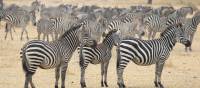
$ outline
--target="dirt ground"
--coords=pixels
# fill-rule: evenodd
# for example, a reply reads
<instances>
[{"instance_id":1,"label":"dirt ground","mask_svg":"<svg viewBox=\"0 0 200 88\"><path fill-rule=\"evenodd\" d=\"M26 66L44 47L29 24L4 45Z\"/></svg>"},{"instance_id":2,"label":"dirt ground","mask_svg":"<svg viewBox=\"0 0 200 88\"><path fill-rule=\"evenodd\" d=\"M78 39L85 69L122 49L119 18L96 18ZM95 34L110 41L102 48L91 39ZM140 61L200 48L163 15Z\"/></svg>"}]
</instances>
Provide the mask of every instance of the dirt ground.
<instances>
[{"instance_id":1,"label":"dirt ground","mask_svg":"<svg viewBox=\"0 0 200 88\"><path fill-rule=\"evenodd\" d=\"M199 43L200 37L200 31L197 30L192 47L193 47L193 51L188 53L184 52L184 46L177 43L165 65L162 76L162 82L166 88L200 88L200 41ZM24 84L25 76L22 70L21 61L19 54L21 48L26 41L25 36L23 41L19 41L20 37L21 29L16 28L16 32L13 33L14 37L13 41L11 40L9 34L7 40L4 40L5 33L4 30L4 23L1 23L0 30L0 88L23 88ZM129 63L128 67L125 70L124 75L125 83L128 88L155 88L153 83L155 75L154 76L155 70L155 65L149 66L138 66L133 63ZM78 53L75 52L69 64L67 75L66 84L66 88L80 88L79 82L80 78L80 73ZM54 68L49 70L38 69L36 73L33 77L35 83L37 88L54 88L55 76ZM86 81L88 88L101 88L100 81L100 65L94 65L90 64L86 71ZM108 74L108 80L109 88L117 88L116 69L116 54L113 48L113 55L109 65ZM37 39L36 27L29 25L27 29L31 39ZM15 3L19 3L18 0L8 0L5 4ZM87 1L93 1L89 0ZM74 1L76 0L71 0Z\"/></svg>"}]
</instances>

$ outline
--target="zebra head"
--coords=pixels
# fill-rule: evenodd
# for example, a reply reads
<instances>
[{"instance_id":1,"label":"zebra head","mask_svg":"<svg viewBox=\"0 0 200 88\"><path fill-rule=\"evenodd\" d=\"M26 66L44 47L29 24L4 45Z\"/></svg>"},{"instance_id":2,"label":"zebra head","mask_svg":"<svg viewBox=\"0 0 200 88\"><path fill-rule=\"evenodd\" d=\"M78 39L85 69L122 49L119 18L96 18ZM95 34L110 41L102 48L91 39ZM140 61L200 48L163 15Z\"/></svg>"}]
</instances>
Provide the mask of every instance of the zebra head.
<instances>
[{"instance_id":1,"label":"zebra head","mask_svg":"<svg viewBox=\"0 0 200 88\"><path fill-rule=\"evenodd\" d=\"M118 46L121 40L120 39L120 31L116 29L114 29L110 31L106 34L104 32L102 35L104 38L103 42L107 41L111 42L116 46Z\"/></svg>"},{"instance_id":2,"label":"zebra head","mask_svg":"<svg viewBox=\"0 0 200 88\"><path fill-rule=\"evenodd\" d=\"M169 27L163 32L161 33L161 37L168 37L171 42L172 40L171 44L172 43L175 45L176 42L182 43L183 44L187 47L191 46L191 41L190 43L189 39L187 39L186 35L183 29L182 30L182 25L180 22L179 24L173 25Z\"/></svg>"},{"instance_id":3,"label":"zebra head","mask_svg":"<svg viewBox=\"0 0 200 88\"><path fill-rule=\"evenodd\" d=\"M78 35L80 43L80 46L91 46L95 44L97 42L93 42L95 41L91 38L91 31L85 28L85 27L81 22L81 26L82 24L81 30L78 31Z\"/></svg>"},{"instance_id":4,"label":"zebra head","mask_svg":"<svg viewBox=\"0 0 200 88\"><path fill-rule=\"evenodd\" d=\"M32 25L36 26L36 22L37 24L36 20L36 16L35 11L30 11L29 13L31 14L29 15L31 19Z\"/></svg>"},{"instance_id":5,"label":"zebra head","mask_svg":"<svg viewBox=\"0 0 200 88\"><path fill-rule=\"evenodd\" d=\"M41 8L41 2L37 0L35 2L34 0L31 4L31 6L32 10L37 11L39 12Z\"/></svg>"}]
</instances>

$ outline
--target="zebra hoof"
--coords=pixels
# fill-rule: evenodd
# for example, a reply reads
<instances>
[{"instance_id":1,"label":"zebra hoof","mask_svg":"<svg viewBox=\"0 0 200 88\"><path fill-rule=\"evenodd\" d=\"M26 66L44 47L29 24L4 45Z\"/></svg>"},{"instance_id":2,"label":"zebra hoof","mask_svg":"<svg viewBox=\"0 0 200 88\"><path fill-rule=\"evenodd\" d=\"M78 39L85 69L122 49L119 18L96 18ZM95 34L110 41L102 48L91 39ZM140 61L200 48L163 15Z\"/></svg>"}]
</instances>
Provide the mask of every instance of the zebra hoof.
<instances>
[{"instance_id":1,"label":"zebra hoof","mask_svg":"<svg viewBox=\"0 0 200 88\"><path fill-rule=\"evenodd\" d=\"M160 83L162 82L158 82L159 86L159 88L164 88L164 86Z\"/></svg>"},{"instance_id":2,"label":"zebra hoof","mask_svg":"<svg viewBox=\"0 0 200 88\"><path fill-rule=\"evenodd\" d=\"M126 88L124 84L118 83L119 88Z\"/></svg>"},{"instance_id":3,"label":"zebra hoof","mask_svg":"<svg viewBox=\"0 0 200 88\"><path fill-rule=\"evenodd\" d=\"M164 88L164 87L161 82L154 82L156 88Z\"/></svg>"},{"instance_id":4,"label":"zebra hoof","mask_svg":"<svg viewBox=\"0 0 200 88\"><path fill-rule=\"evenodd\" d=\"M55 85L55 88L58 88L58 85Z\"/></svg>"},{"instance_id":5,"label":"zebra hoof","mask_svg":"<svg viewBox=\"0 0 200 88\"><path fill-rule=\"evenodd\" d=\"M65 86L61 86L61 88L65 88Z\"/></svg>"},{"instance_id":6,"label":"zebra hoof","mask_svg":"<svg viewBox=\"0 0 200 88\"><path fill-rule=\"evenodd\" d=\"M81 83L81 88L85 88L86 87L86 83L84 82L85 83Z\"/></svg>"},{"instance_id":7,"label":"zebra hoof","mask_svg":"<svg viewBox=\"0 0 200 88\"><path fill-rule=\"evenodd\" d=\"M107 82L104 82L106 88L107 86L108 88L108 86Z\"/></svg>"},{"instance_id":8,"label":"zebra hoof","mask_svg":"<svg viewBox=\"0 0 200 88\"><path fill-rule=\"evenodd\" d=\"M104 83L105 82L101 81L101 87L104 87Z\"/></svg>"}]
</instances>

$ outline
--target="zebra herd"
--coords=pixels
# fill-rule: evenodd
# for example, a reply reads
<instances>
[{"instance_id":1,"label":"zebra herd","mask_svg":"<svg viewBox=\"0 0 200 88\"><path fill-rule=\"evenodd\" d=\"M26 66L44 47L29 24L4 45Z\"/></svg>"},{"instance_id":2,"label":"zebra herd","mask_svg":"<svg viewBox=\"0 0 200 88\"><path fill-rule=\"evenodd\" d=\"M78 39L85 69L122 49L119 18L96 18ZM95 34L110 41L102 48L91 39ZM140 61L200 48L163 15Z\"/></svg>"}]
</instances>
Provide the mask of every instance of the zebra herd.
<instances>
[{"instance_id":1,"label":"zebra herd","mask_svg":"<svg viewBox=\"0 0 200 88\"><path fill-rule=\"evenodd\" d=\"M162 6L158 8L153 8L149 6L132 6L129 8L123 8L99 7L94 5L90 6L78 6L66 4L67 5L62 4L58 6L47 7L36 0L29 6L18 6L14 4L6 7L0 10L0 19L5 22L5 33L6 31L5 40L7 37L7 33L10 32L11 38L13 41L12 31L15 31L14 27L22 28L21 36L20 39L23 40L23 33L26 33L27 40L29 40L28 32L26 28L30 20L35 27L38 34L38 40L33 40L26 43L21 50L22 66L25 73L25 81L24 88L28 88L30 82L31 87L35 88L32 78L38 68L47 69L51 69L55 68L55 76L56 80L55 84L55 88L58 88L58 82L61 74L61 88L65 88L66 71L70 60L77 47L79 47L79 56L81 72L80 75L81 77L80 82L81 88L86 88L85 75L85 71L89 63L94 64L101 64L101 87L108 87L107 79L107 75L109 62L112 56L112 50L113 46L116 46L117 60L116 67L118 80L117 81L119 88L125 88L123 77L124 70L130 61L132 61L136 64L142 66L148 66L154 64L156 65L155 74L155 87L164 88L163 84L161 82L161 76L164 65L175 45L178 42L185 45L185 51L193 51L191 47L194 35L200 22L200 11L191 7L183 7L176 9L171 6ZM161 31L160 37L155 39L156 33ZM145 34L148 34L148 40L142 39ZM188 14L194 14L192 18L187 17ZM39 13L39 20L35 19ZM40 37L42 33L43 35L42 41ZM49 35L51 35L52 40L49 39Z\"/></svg>"}]
</instances>

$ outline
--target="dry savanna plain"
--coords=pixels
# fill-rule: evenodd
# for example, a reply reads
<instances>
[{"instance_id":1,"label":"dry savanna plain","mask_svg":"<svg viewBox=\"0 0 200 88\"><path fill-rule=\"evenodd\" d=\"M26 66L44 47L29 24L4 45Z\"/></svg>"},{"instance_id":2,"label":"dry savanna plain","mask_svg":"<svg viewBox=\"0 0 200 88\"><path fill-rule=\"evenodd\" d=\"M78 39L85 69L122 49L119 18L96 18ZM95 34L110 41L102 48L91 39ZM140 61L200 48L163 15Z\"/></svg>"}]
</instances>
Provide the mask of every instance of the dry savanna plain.
<instances>
[{"instance_id":1,"label":"dry savanna plain","mask_svg":"<svg viewBox=\"0 0 200 88\"><path fill-rule=\"evenodd\" d=\"M163 83L166 88L200 88L200 28L199 26L195 35L194 40L192 47L193 47L193 52L184 52L184 46L180 44L176 44L176 45L167 61L163 71L162 78ZM5 32L4 33L5 25L2 21L1 23L0 28L0 88L23 88L24 84L25 76L23 72L21 63L20 54L20 50L23 45L27 42L24 35L24 40L20 42L20 37L21 29L15 28L17 32L13 32L14 38L13 42L8 34L7 40L4 40ZM138 66L133 63L129 63L128 67L125 69L124 76L125 82L128 88L154 88L153 81L154 81L155 65L149 66ZM53 5L57 5L63 3L68 3L78 5L90 5L92 4L102 6L112 6L127 7L130 5L134 5L146 3L146 0L40 0L44 3L50 6ZM67 73L66 88L80 88L79 82L80 78L80 73L78 53L76 51L71 59ZM36 73L33 77L35 83L37 88L54 88L55 76L54 68L49 70L38 69ZM94 65L90 64L86 71L86 81L88 88L101 88L100 81L100 65ZM112 56L113 55L109 65L108 72L108 80L109 88L117 88L116 63L116 52L113 48ZM195 5L200 5L200 1L198 0L158 0L154 0L153 5L157 6L162 5L172 5L176 6L181 5L187 5L187 3L195 3ZM34 0L4 0L4 3L7 5L15 3L19 5L29 5ZM29 25L27 28L30 38L30 40L37 39L36 27Z\"/></svg>"}]
</instances>

